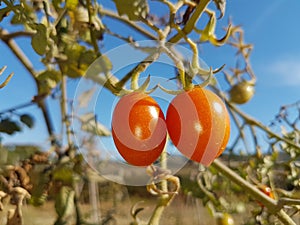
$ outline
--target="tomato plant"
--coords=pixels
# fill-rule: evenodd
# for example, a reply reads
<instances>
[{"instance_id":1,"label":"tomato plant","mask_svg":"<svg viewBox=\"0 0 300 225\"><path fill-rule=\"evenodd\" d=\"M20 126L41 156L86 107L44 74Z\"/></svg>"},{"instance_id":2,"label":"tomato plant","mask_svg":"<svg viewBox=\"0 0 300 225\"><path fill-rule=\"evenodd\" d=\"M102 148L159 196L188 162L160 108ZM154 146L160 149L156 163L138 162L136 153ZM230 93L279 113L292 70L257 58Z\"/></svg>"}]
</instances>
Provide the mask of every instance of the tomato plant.
<instances>
[{"instance_id":1,"label":"tomato plant","mask_svg":"<svg viewBox=\"0 0 300 225\"><path fill-rule=\"evenodd\" d=\"M215 94L209 90L196 87L188 91L186 91L176 96L171 102L168 108L166 118L167 127L171 140L181 153L192 160L199 162L205 165L209 165L212 161L224 151L230 135L230 122L228 113L222 100Z\"/></svg>"},{"instance_id":2,"label":"tomato plant","mask_svg":"<svg viewBox=\"0 0 300 225\"><path fill-rule=\"evenodd\" d=\"M152 164L160 155L164 148L166 141L167 130L163 113L157 102L152 97L140 92L133 92L121 98L115 107L112 118L112 134L114 142L121 156L129 163L136 166L146 166Z\"/></svg>"},{"instance_id":3,"label":"tomato plant","mask_svg":"<svg viewBox=\"0 0 300 225\"><path fill-rule=\"evenodd\" d=\"M28 199L29 204L38 205L54 200L55 222L52 212L49 220L43 224L99 224L110 223L159 225L166 224L187 224L200 223L213 224L202 220L205 216L191 216L191 207L184 207L178 212L178 206L201 199L218 224L234 224L230 213L238 213L237 224L278 224L279 220L284 224L296 224L299 219L299 181L300 167L297 161L300 156L300 102L282 106L271 125L267 126L241 110L236 104L244 104L253 97L256 80L250 61L253 45L245 42L246 35L241 26L236 26L229 18L226 30L221 30L225 23L221 21L227 11L227 0L157 1L140 0L86 1L18 1L0 0L0 43L0 48L8 57L1 57L0 76L0 89L3 100L0 109L0 198L12 198L9 204L0 204L0 224L29 224L36 219L31 217L32 213L22 215L22 200ZM118 160L111 161L110 157L104 158L96 136L112 135L119 152L128 163L138 166L147 166L160 157L160 164L139 170L125 172ZM146 191L158 198L155 207L131 207L132 223L120 210L129 208L131 193L138 191L133 201L146 197L137 190L128 189L134 179L136 185L146 185ZM111 96L130 92L119 101L113 115L112 132L97 120L94 101L100 102L103 109L108 109L105 104L112 101ZM196 77L201 80L200 86L208 86L221 93L213 76L222 71L221 80L228 82L229 92L225 97L233 119L231 124L223 101L210 91L199 88L191 89ZM167 93L185 92L175 97L169 108L166 121L158 104L147 94L159 87ZM204 169L179 157L169 160L166 151L161 154L166 142L167 130L178 149L189 158L210 167ZM32 127L34 138L28 139L34 146L10 146L10 140L27 141L28 133L19 140L20 132L26 132ZM224 150L230 135L230 126L236 130L228 155L215 160ZM180 185L182 190L174 208L164 212L179 192ZM206 68L200 60L200 49L203 57L211 60ZM103 214L99 206L108 204L113 207ZM272 184L272 190L276 190L276 202L270 188L256 184ZM7 63L12 73L3 79ZM292 35L281 31L281 40ZM152 213L139 214L144 209L153 209ZM234 62L229 59L229 52L235 53ZM100 112L102 121L108 119L106 114ZM251 204L253 197L263 208L258 207L257 203ZM218 68L211 66L220 63L226 65ZM285 24L295 21L287 17ZM271 4L259 5L262 10ZM28 75L33 84L26 84ZM34 110L25 113L27 106ZM125 216L116 222L114 217ZM26 71L19 70L18 62ZM217 55L223 62L211 57ZM180 164L182 170L173 170ZM278 12L279 20L285 18ZM166 89L176 86L176 91ZM271 32L267 40L273 40ZM263 32L256 32L259 38ZM142 83L147 73L149 77ZM149 84L154 87L148 91ZM223 51L222 45L228 46ZM141 179L146 174L147 180ZM175 78L174 86L171 82Z\"/></svg>"}]
</instances>

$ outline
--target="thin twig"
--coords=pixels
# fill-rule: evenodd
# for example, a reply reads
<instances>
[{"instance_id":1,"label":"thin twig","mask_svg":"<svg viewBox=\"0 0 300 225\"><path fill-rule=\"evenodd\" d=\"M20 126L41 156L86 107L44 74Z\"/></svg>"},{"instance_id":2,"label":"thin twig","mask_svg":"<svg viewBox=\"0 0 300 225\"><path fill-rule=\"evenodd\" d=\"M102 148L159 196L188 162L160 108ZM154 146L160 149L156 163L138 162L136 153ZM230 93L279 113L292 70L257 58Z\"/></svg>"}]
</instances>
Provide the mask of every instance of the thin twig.
<instances>
[{"instance_id":1,"label":"thin twig","mask_svg":"<svg viewBox=\"0 0 300 225\"><path fill-rule=\"evenodd\" d=\"M68 144L68 148L71 148L73 144L72 143L71 134L72 134L68 112L68 108L67 93L67 88L66 84L67 82L67 78L66 76L62 74L61 89L61 108L62 120L62 124L64 124L66 129L67 140Z\"/></svg>"},{"instance_id":2,"label":"thin twig","mask_svg":"<svg viewBox=\"0 0 300 225\"><path fill-rule=\"evenodd\" d=\"M270 138L274 138L278 140L278 141L282 141L286 143L290 146L300 151L300 146L292 141L281 136L275 133L266 126L264 125L260 122L252 118L248 115L243 112L234 105L228 102L227 102L229 107L245 120L246 122L247 123L253 126L255 126L261 129L267 133L270 137Z\"/></svg>"},{"instance_id":3,"label":"thin twig","mask_svg":"<svg viewBox=\"0 0 300 225\"><path fill-rule=\"evenodd\" d=\"M112 11L105 9L101 8L100 7L98 11L100 15L106 16L111 18L116 19L121 22L127 24L129 27L134 29L139 33L152 40L157 40L157 37L154 35L148 32L148 31L129 20L125 17L120 16Z\"/></svg>"},{"instance_id":4,"label":"thin twig","mask_svg":"<svg viewBox=\"0 0 300 225\"><path fill-rule=\"evenodd\" d=\"M4 88L9 82L13 76L14 74L15 73L10 73L6 79L5 79L3 83L0 84L0 89ZM0 70L0 74L1 76L3 72L6 68L6 66L4 67Z\"/></svg>"},{"instance_id":5,"label":"thin twig","mask_svg":"<svg viewBox=\"0 0 300 225\"><path fill-rule=\"evenodd\" d=\"M171 38L170 38L168 42L175 43L177 43L182 37L183 39L183 34L188 35L194 28L198 20L201 16L208 4L209 4L210 0L202 0L204 1L200 1L200 2L196 7L194 11L194 12L191 17L187 22L185 26L182 30L183 31L182 33L178 33Z\"/></svg>"},{"instance_id":6,"label":"thin twig","mask_svg":"<svg viewBox=\"0 0 300 225\"><path fill-rule=\"evenodd\" d=\"M31 74L33 78L35 78L36 74L36 73L31 62L14 40L9 38L5 38L10 34L5 30L0 30L0 35L1 39L9 48L20 61L25 67L30 74ZM35 81L36 84L38 82L34 79ZM4 39L1 38L4 37Z\"/></svg>"},{"instance_id":7,"label":"thin twig","mask_svg":"<svg viewBox=\"0 0 300 225\"><path fill-rule=\"evenodd\" d=\"M1 39L5 42L11 39L13 39L19 37L32 37L33 34L35 34L35 32L29 31L18 31L10 33L4 32L3 33L3 29L2 32L0 34L0 39Z\"/></svg>"},{"instance_id":8,"label":"thin twig","mask_svg":"<svg viewBox=\"0 0 300 225\"><path fill-rule=\"evenodd\" d=\"M94 34L94 27L92 25L92 12L93 6L91 2L91 0L88 0L86 1L87 5L88 14L89 22L89 28L91 40L94 50L99 56L100 54L100 53L98 45L96 38Z\"/></svg>"}]
</instances>

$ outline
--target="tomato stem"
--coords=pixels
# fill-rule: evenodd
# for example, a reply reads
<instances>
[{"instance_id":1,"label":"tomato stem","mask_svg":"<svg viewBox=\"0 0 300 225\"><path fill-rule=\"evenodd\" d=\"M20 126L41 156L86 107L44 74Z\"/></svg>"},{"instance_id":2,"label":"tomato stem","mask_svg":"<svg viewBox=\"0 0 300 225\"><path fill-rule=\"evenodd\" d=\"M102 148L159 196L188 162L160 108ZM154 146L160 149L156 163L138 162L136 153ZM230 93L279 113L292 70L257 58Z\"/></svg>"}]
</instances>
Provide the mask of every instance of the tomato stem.
<instances>
[{"instance_id":1,"label":"tomato stem","mask_svg":"<svg viewBox=\"0 0 300 225\"><path fill-rule=\"evenodd\" d=\"M137 90L139 87L138 83L139 77L141 72L145 71L148 66L156 60L157 60L160 55L160 53L159 51L155 51L148 56L134 68L128 73L125 77L129 78L127 79L131 78L131 89L133 90ZM123 87L124 86L127 80L126 78L122 83Z\"/></svg>"},{"instance_id":2,"label":"tomato stem","mask_svg":"<svg viewBox=\"0 0 300 225\"><path fill-rule=\"evenodd\" d=\"M71 137L72 133L72 131L70 127L70 122L68 114L68 110L67 93L67 89L66 85L67 81L67 77L63 74L62 73L61 90L62 95L61 98L61 106L62 122L65 126L67 138L68 146L69 149L73 145Z\"/></svg>"},{"instance_id":3,"label":"tomato stem","mask_svg":"<svg viewBox=\"0 0 300 225\"><path fill-rule=\"evenodd\" d=\"M166 148L167 144L166 144L164 149L160 157L160 161L161 167L163 170L167 170L167 153ZM168 187L167 180L163 179L161 182L161 187L162 191L167 192L168 192ZM168 141L168 138L167 139Z\"/></svg>"},{"instance_id":4,"label":"tomato stem","mask_svg":"<svg viewBox=\"0 0 300 225\"><path fill-rule=\"evenodd\" d=\"M172 59L174 63L177 68L179 74L179 78L181 82L183 88L185 91L187 87L185 73L185 69L182 61L174 54L170 48L164 45L161 46L161 47L164 52Z\"/></svg>"},{"instance_id":5,"label":"tomato stem","mask_svg":"<svg viewBox=\"0 0 300 225\"><path fill-rule=\"evenodd\" d=\"M188 35L191 31L192 32L197 22L206 8L210 1L211 0L201 0L196 6L194 12L190 18L187 22L185 26L182 30L182 32L179 32L172 37L170 38L168 42L175 43L177 43L184 35Z\"/></svg>"},{"instance_id":6,"label":"tomato stem","mask_svg":"<svg viewBox=\"0 0 300 225\"><path fill-rule=\"evenodd\" d=\"M156 207L149 221L148 225L159 225L159 222L164 211L164 210L168 205L173 198L172 194L161 194ZM160 161L161 167L163 170L167 170L167 153L166 149L167 143L160 157ZM160 183L162 192L167 193L168 191L168 184L167 179L162 179Z\"/></svg>"},{"instance_id":7,"label":"tomato stem","mask_svg":"<svg viewBox=\"0 0 300 225\"><path fill-rule=\"evenodd\" d=\"M134 30L145 37L151 39L151 40L155 40L157 39L156 36L151 33L147 30L133 22L127 18L116 13L108 9L104 9L103 7L99 7L98 10L98 11L100 15L109 17L127 25Z\"/></svg>"}]
</instances>

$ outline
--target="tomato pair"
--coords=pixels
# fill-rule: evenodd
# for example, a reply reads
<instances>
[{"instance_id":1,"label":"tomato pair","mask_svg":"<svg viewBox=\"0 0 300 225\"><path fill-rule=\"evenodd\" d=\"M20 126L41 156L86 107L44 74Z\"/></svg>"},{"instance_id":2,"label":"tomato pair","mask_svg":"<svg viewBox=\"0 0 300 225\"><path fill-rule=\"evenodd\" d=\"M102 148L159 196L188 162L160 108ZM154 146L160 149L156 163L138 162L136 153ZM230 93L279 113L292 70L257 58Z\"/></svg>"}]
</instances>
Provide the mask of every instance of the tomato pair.
<instances>
[{"instance_id":1,"label":"tomato pair","mask_svg":"<svg viewBox=\"0 0 300 225\"><path fill-rule=\"evenodd\" d=\"M128 163L138 166L146 166L152 164L160 155L163 150L166 143L167 132L173 143L181 153L190 159L208 166L217 157L223 152L229 139L230 129L229 115L223 102L217 95L210 91L197 87L179 94L171 101L165 118L157 102L149 96L140 92L134 92L125 96L120 99L115 108L112 119L112 134L114 142L120 154Z\"/></svg>"}]
</instances>

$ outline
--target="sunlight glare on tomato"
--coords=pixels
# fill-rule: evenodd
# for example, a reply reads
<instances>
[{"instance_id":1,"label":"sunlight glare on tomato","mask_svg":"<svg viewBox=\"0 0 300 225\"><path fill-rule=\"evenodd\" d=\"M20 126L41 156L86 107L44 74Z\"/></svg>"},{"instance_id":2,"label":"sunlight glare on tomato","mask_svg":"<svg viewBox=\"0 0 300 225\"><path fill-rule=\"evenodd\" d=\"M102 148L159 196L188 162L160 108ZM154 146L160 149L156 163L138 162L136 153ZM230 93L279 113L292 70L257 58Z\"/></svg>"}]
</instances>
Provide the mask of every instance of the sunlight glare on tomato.
<instances>
[{"instance_id":1,"label":"sunlight glare on tomato","mask_svg":"<svg viewBox=\"0 0 300 225\"><path fill-rule=\"evenodd\" d=\"M171 102L168 108L166 118L167 127L170 138L179 151L188 158L207 166L224 151L228 141L230 133L230 122L228 113L225 105L221 99L215 94L209 90L203 89L197 87L179 94Z\"/></svg>"},{"instance_id":2,"label":"sunlight glare on tomato","mask_svg":"<svg viewBox=\"0 0 300 225\"><path fill-rule=\"evenodd\" d=\"M122 97L117 104L114 110L112 118L112 135L116 147L121 156L130 164L137 166L148 166L157 160L164 148L166 142L167 130L163 113L157 102L152 97L140 92L134 92Z\"/></svg>"}]
</instances>

